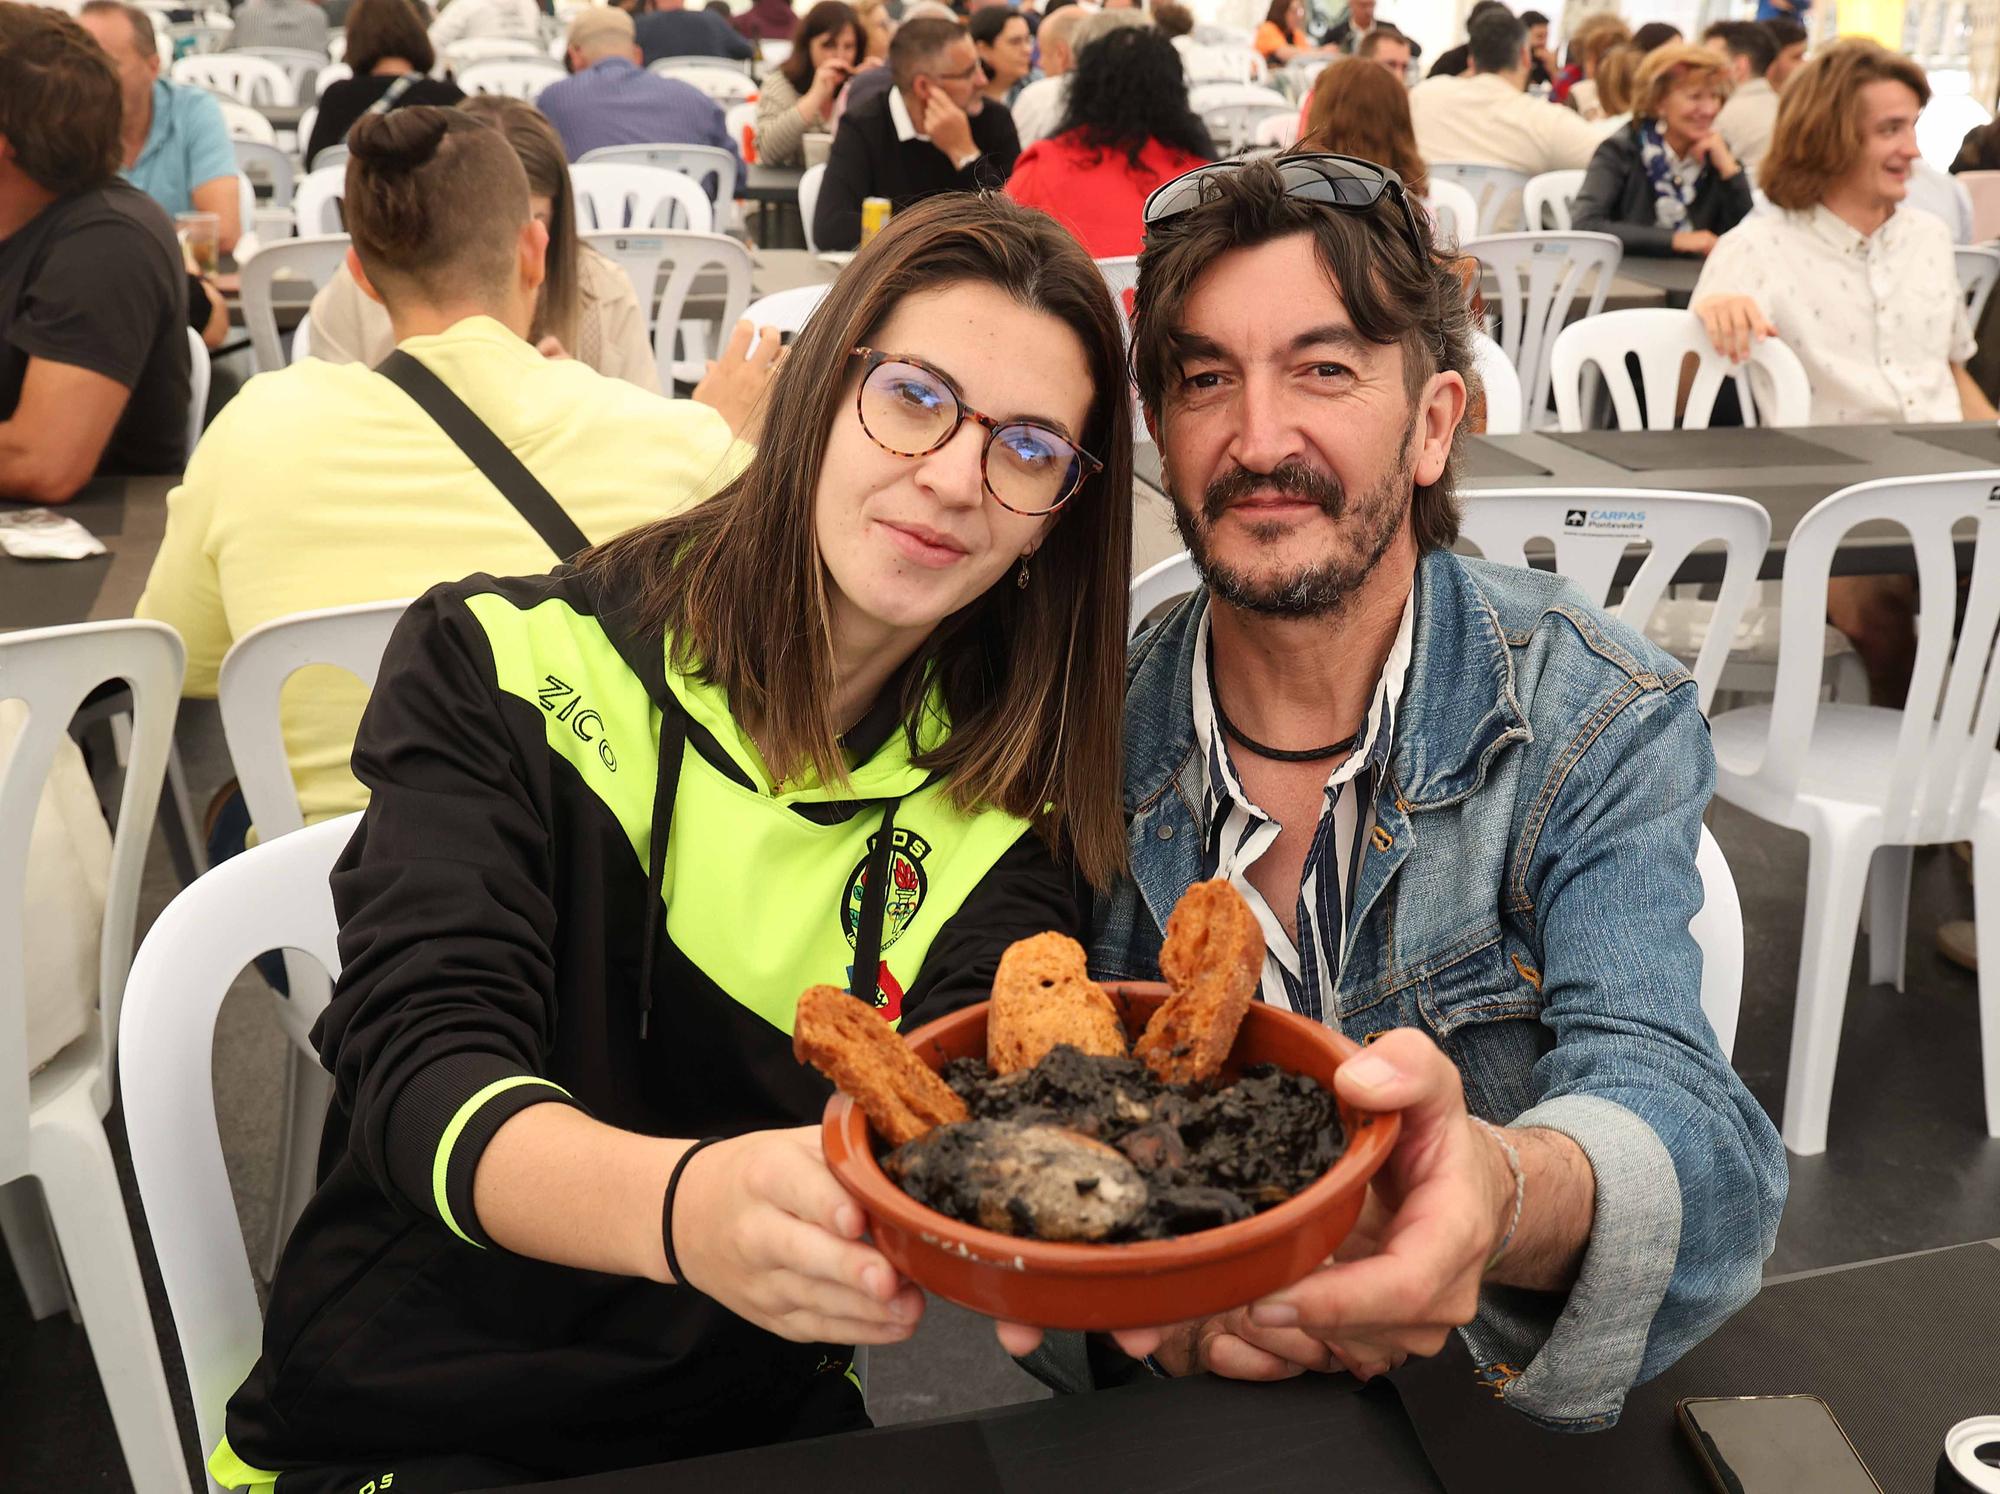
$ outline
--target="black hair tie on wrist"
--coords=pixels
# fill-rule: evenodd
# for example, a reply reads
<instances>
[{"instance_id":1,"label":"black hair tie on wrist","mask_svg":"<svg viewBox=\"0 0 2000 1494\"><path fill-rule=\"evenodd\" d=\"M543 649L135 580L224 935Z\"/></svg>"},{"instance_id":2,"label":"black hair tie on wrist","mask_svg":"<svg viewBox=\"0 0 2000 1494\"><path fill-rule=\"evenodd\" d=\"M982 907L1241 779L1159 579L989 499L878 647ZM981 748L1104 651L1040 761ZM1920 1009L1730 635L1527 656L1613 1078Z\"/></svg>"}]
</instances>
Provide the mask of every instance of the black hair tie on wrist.
<instances>
[{"instance_id":1,"label":"black hair tie on wrist","mask_svg":"<svg viewBox=\"0 0 2000 1494\"><path fill-rule=\"evenodd\" d=\"M689 1286L680 1267L675 1250L673 1228L674 1205L678 1188L687 1165L699 1151L725 1138L709 1137L694 1142L679 1158L672 1170L664 1193L662 1212L662 1235L665 1259L674 1285Z\"/></svg>"}]
</instances>

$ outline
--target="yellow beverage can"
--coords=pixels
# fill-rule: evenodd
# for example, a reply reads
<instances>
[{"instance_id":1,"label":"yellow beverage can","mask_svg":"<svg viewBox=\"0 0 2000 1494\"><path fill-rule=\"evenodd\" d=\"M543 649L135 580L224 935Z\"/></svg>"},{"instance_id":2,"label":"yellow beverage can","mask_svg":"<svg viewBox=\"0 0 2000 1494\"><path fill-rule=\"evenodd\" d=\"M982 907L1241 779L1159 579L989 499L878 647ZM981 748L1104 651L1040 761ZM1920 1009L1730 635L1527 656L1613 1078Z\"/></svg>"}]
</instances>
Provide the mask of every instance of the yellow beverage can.
<instances>
[{"instance_id":1,"label":"yellow beverage can","mask_svg":"<svg viewBox=\"0 0 2000 1494\"><path fill-rule=\"evenodd\" d=\"M887 224L892 214L892 204L889 199L881 197L867 197L863 202L861 212L861 243L865 244Z\"/></svg>"}]
</instances>

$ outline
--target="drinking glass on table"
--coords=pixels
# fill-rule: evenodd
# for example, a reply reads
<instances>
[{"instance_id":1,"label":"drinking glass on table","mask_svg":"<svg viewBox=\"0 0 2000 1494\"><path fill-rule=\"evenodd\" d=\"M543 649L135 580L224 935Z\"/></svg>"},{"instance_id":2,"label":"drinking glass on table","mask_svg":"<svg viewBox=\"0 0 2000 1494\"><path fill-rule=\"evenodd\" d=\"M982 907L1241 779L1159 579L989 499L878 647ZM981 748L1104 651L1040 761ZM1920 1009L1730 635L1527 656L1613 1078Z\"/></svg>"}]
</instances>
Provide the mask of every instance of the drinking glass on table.
<instances>
[{"instance_id":1,"label":"drinking glass on table","mask_svg":"<svg viewBox=\"0 0 2000 1494\"><path fill-rule=\"evenodd\" d=\"M196 211L177 214L175 220L177 234L200 274L214 276L219 269L220 249L220 221L217 213Z\"/></svg>"}]
</instances>

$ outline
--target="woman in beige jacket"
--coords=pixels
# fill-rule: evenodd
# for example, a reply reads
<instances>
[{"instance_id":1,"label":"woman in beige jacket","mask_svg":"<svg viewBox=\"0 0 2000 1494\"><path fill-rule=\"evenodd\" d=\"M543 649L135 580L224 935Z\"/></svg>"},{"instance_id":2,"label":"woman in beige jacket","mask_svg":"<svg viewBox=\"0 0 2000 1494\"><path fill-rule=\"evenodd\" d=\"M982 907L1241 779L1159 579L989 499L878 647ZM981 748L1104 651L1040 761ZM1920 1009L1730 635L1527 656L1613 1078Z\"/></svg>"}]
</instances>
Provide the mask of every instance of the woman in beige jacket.
<instances>
[{"instance_id":1,"label":"woman in beige jacket","mask_svg":"<svg viewBox=\"0 0 2000 1494\"><path fill-rule=\"evenodd\" d=\"M778 168L803 166L803 136L810 131L832 131L837 96L861 63L867 49L867 35L855 10L840 0L820 0L800 21L789 57L783 65L766 73L761 83L756 128L757 162Z\"/></svg>"},{"instance_id":2,"label":"woman in beige jacket","mask_svg":"<svg viewBox=\"0 0 2000 1494\"><path fill-rule=\"evenodd\" d=\"M531 337L547 355L573 357L605 376L619 378L655 393L663 392L648 332L649 318L623 268L579 240L567 164L561 142L552 125L530 104L502 96L482 95L460 107L493 123L508 139L527 170L534 211L549 229L546 271ZM326 361L380 363L396 342L386 308L363 293L345 265L311 302L309 343L312 355Z\"/></svg>"}]
</instances>

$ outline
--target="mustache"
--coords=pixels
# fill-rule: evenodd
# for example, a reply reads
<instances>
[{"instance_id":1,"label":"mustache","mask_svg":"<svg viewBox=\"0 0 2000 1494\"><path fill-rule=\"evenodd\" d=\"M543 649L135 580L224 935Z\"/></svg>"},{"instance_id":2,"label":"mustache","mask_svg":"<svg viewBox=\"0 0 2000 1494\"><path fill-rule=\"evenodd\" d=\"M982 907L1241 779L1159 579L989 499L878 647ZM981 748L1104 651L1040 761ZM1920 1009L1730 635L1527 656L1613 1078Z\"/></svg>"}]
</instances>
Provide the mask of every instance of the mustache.
<instances>
[{"instance_id":1,"label":"mustache","mask_svg":"<svg viewBox=\"0 0 2000 1494\"><path fill-rule=\"evenodd\" d=\"M1209 524L1218 521L1231 506L1254 495L1273 493L1302 500L1318 507L1330 518L1340 519L1346 507L1344 489L1337 479L1317 472L1300 462L1283 462L1269 472L1260 473L1238 468L1215 478L1204 491L1202 507L1203 517Z\"/></svg>"}]
</instances>

